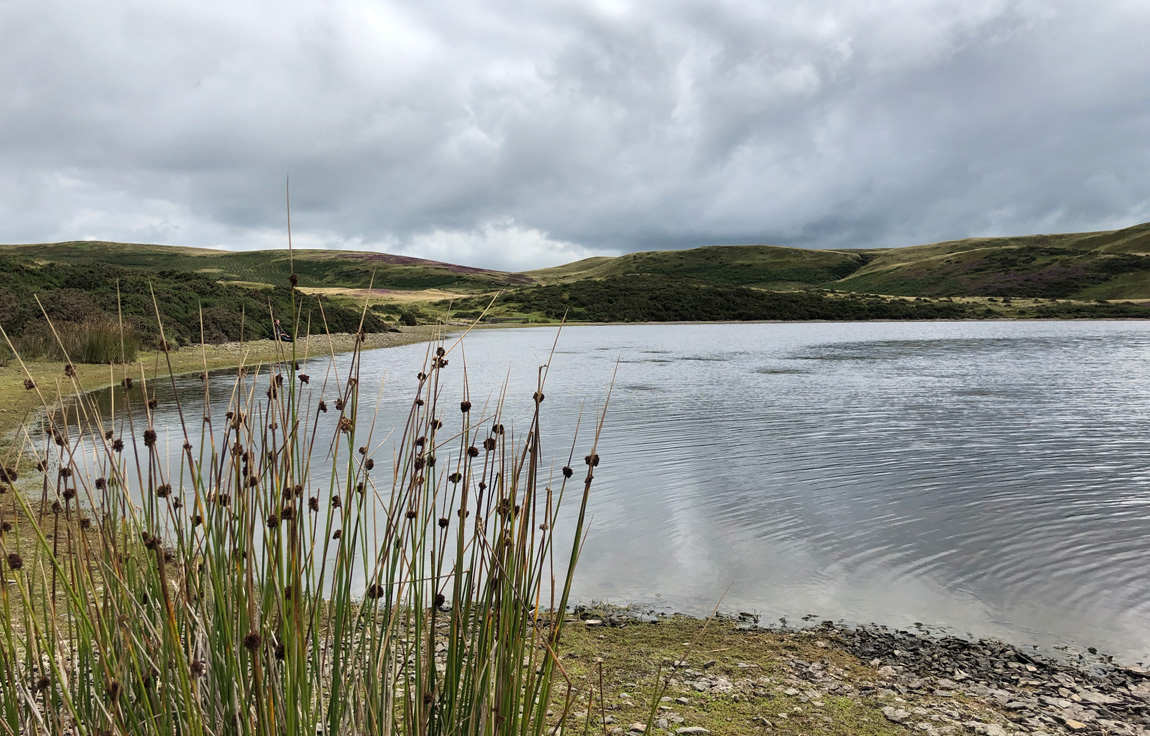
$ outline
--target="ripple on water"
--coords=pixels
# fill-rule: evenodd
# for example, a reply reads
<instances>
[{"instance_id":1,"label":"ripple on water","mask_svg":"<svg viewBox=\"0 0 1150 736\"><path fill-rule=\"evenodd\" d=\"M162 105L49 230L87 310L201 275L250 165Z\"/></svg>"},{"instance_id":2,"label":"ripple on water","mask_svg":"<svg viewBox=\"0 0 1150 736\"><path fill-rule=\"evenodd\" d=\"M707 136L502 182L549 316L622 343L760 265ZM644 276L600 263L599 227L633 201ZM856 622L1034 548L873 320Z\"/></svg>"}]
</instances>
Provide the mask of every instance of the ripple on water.
<instances>
[{"instance_id":1,"label":"ripple on water","mask_svg":"<svg viewBox=\"0 0 1150 736\"><path fill-rule=\"evenodd\" d=\"M1144 584L1145 542L1150 536L1150 326L1140 323L920 323L912 324L700 325L565 328L548 380L547 427L572 427L584 398L590 406L604 395L619 356L617 384L598 449L603 459L591 500L592 526L577 578L579 595L639 599L657 593L665 606L705 614L731 582L723 606L792 617L813 611L824 617L901 624L919 620L963 631L1049 645L1065 641L1089 643L1138 660L1150 652L1150 585ZM511 364L508 396L528 411L538 363L546 361L554 331L506 330L469 335L467 355L473 397L497 395ZM400 348L364 354L364 386L386 374L405 375L421 350ZM155 422L173 433L179 422L169 402L162 401ZM401 415L404 402L384 395L387 418ZM189 381L189 397L203 388Z\"/></svg>"}]
</instances>

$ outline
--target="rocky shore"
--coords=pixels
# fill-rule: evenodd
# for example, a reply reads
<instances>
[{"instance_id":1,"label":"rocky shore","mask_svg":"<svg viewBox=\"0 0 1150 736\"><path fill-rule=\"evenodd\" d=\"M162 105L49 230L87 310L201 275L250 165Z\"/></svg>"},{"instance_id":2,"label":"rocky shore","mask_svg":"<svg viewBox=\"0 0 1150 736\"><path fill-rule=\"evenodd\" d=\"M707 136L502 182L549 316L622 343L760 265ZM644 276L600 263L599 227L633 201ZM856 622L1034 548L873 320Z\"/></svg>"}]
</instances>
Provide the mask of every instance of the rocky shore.
<instances>
[{"instance_id":1,"label":"rocky shore","mask_svg":"<svg viewBox=\"0 0 1150 736\"><path fill-rule=\"evenodd\" d=\"M917 733L935 736L982 734L986 736L1076 734L1150 735L1150 672L1113 663L1104 656L1059 662L995 640L971 640L871 626L846 626L829 622L802 629L763 629L754 616L746 615L712 621L708 640L684 650L684 656L647 664L648 669L662 669L665 686L658 709L654 733L683 735L713 733ZM575 641L611 651L605 642L657 651L662 641L681 640L692 627L702 631L704 622L691 618L597 608L575 608ZM608 719L607 733L645 732L643 720L630 721L630 699L621 697L607 705L598 720Z\"/></svg>"}]
</instances>

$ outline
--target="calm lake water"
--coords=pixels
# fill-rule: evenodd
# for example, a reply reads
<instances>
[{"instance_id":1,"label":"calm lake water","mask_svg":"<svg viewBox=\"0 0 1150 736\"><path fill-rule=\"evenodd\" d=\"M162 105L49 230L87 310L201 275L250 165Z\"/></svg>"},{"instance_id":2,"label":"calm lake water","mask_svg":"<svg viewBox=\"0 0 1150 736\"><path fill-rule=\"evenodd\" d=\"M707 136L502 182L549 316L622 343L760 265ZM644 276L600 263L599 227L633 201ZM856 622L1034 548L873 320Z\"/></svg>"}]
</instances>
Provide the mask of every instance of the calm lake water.
<instances>
[{"instance_id":1,"label":"calm lake water","mask_svg":"<svg viewBox=\"0 0 1150 736\"><path fill-rule=\"evenodd\" d=\"M1134 662L1150 654L1150 363L1150 322L991 322L987 323L845 323L567 327L551 364L544 419L545 440L564 465L579 404L598 408L618 365L593 492L591 530L577 576L577 597L706 615L721 597L723 610L757 612L766 623L785 615L793 624L803 615L907 627L917 622L963 634L996 636L1019 644L1093 646ZM537 372L556 338L553 328L475 331L465 341L471 395L477 409L509 379L508 412L526 429ZM426 347L410 346L365 353L360 384L372 403L385 374L381 426L392 428L406 411ZM192 377L178 383L197 417L202 385ZM172 401L162 401L156 424L178 435ZM308 367L314 382L324 363ZM217 402L230 397L222 380ZM589 448L581 438L577 458Z\"/></svg>"}]
</instances>

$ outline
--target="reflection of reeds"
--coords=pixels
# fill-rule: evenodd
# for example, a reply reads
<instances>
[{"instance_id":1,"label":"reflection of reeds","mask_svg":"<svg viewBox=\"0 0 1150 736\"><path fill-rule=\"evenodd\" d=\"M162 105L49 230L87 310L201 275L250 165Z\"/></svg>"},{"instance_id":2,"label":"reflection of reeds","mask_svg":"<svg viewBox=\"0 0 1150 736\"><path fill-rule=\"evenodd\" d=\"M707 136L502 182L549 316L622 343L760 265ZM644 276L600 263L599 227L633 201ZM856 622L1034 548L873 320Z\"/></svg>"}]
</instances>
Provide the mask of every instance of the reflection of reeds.
<instances>
[{"instance_id":1,"label":"reflection of reeds","mask_svg":"<svg viewBox=\"0 0 1150 736\"><path fill-rule=\"evenodd\" d=\"M578 695L556 656L565 609L581 544L601 414L581 486L569 553L554 549L557 514L569 480L572 448L561 476L553 478L544 460L539 420L546 370L541 368L530 422L522 435L503 429L503 402L472 410L464 370L442 338L428 349L390 473L379 475L372 453L380 446L374 407L360 398L358 349L343 376L332 359L323 381L300 374L294 343L282 345L281 364L237 370L226 420L212 412L205 364L203 422L188 423L187 395L174 397L183 437L178 468L169 466L153 422L154 391L140 365L141 398L131 392L127 366L114 390L124 408L104 417L72 371L67 377L78 396L76 413L47 413L47 442L38 449L25 431L24 458L13 458L4 480L15 480L24 461L42 473L44 503L37 509L20 493L0 532L0 555L12 584L3 586L0 628L0 733L234 734L542 734L563 719ZM445 374L458 364L464 379L458 405L441 396ZM323 423L336 430L330 443L316 443ZM78 359L56 335L64 362ZM335 413L318 398L335 390ZM331 478L319 486L321 464Z\"/></svg>"}]
</instances>

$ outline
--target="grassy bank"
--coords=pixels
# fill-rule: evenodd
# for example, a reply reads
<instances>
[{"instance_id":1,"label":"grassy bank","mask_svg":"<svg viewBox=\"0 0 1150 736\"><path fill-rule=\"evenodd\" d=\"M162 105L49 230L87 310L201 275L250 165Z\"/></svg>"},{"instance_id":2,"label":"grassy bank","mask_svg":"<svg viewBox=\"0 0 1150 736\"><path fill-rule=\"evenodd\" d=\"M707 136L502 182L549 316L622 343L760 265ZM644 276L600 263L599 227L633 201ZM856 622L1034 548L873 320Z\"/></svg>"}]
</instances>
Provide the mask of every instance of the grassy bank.
<instances>
[{"instance_id":1,"label":"grassy bank","mask_svg":"<svg viewBox=\"0 0 1150 736\"><path fill-rule=\"evenodd\" d=\"M281 360L284 343L268 340L255 340L251 342L188 346L170 351L171 372L177 375L247 365L257 365ZM40 399L36 392L27 390L24 382L27 376L17 360L0 367L0 454L9 446L12 433L40 406ZM72 380L64 374L62 364L57 361L30 361L26 365L35 382L49 400L58 400L74 393ZM119 383L125 374L125 366L74 364L77 381L86 390L95 390ZM402 332L375 333L367 335L363 349L372 349L427 341L434 333L434 326L404 327ZM333 349L337 352L348 352L356 347L354 335L342 333L328 336L314 336L307 340L300 340L297 349L302 354L321 356ZM138 380L142 371L148 380L169 376L168 362L160 351L141 351L127 373Z\"/></svg>"}]
</instances>

